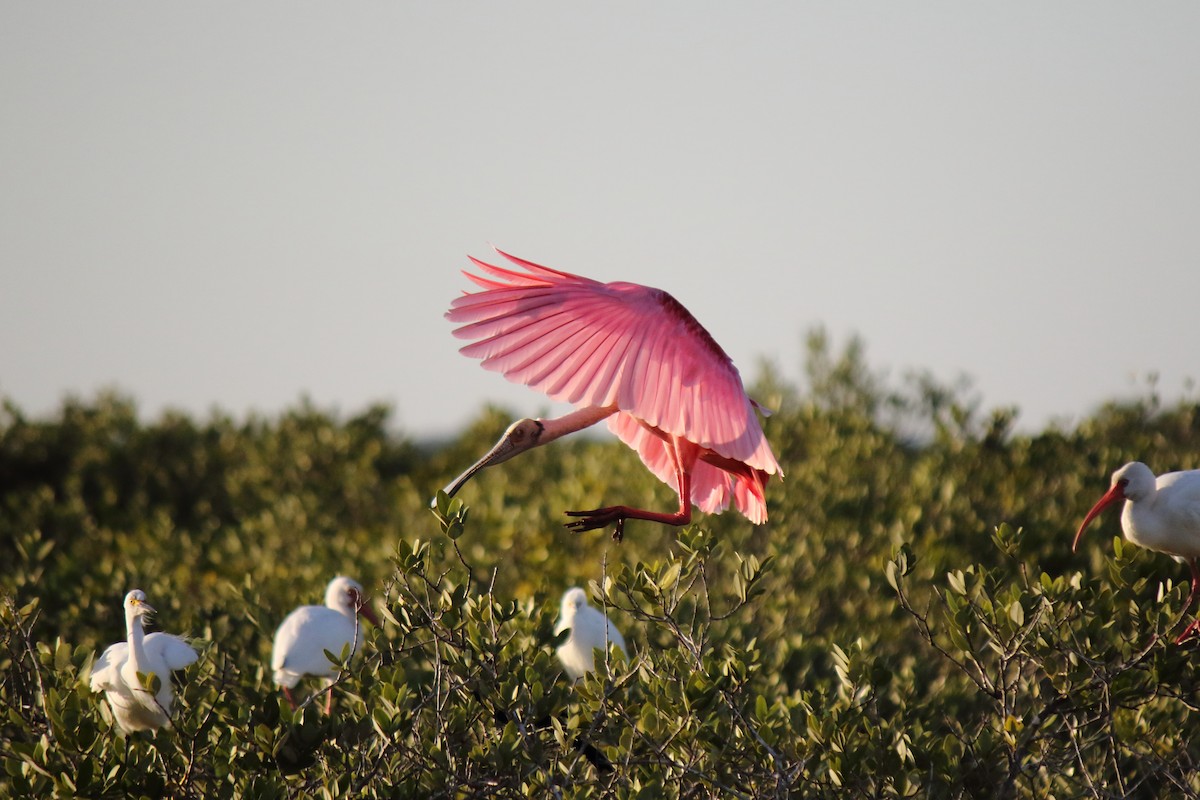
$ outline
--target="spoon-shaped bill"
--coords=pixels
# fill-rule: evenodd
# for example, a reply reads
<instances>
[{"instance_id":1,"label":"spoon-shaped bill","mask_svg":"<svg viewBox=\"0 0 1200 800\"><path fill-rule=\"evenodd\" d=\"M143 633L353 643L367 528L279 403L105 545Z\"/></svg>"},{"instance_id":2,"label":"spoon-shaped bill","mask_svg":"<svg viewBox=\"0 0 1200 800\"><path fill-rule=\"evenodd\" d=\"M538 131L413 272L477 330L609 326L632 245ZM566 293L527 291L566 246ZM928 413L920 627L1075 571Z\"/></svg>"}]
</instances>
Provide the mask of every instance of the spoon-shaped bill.
<instances>
[{"instance_id":1,"label":"spoon-shaped bill","mask_svg":"<svg viewBox=\"0 0 1200 800\"><path fill-rule=\"evenodd\" d=\"M445 486L443 490L448 497L452 497L477 473L483 469L506 461L522 452L538 445L544 426L538 420L523 419L511 424L495 445L474 464ZM436 508L436 496L431 502L431 508Z\"/></svg>"}]
</instances>

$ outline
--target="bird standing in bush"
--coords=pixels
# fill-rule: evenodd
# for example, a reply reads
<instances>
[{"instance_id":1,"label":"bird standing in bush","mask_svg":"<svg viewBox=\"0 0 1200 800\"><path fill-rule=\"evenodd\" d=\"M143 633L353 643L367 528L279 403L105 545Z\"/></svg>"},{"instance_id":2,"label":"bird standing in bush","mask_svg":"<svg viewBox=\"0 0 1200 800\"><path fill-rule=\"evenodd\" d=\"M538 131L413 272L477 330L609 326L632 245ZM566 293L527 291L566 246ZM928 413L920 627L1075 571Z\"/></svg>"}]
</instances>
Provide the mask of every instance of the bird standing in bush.
<instances>
[{"instance_id":1,"label":"bird standing in bush","mask_svg":"<svg viewBox=\"0 0 1200 800\"><path fill-rule=\"evenodd\" d=\"M1200 469L1167 473L1156 478L1148 466L1140 462L1130 462L1113 473L1109 491L1090 509L1079 528L1072 547L1075 551L1086 528L1106 508L1121 501L1125 503L1121 518L1124 535L1131 542L1145 548L1170 555L1189 565L1192 577L1191 590L1180 617L1188 612L1200 591L1200 568L1196 562L1200 557ZM1200 627L1200 620L1193 620L1175 640L1180 643Z\"/></svg>"},{"instance_id":2,"label":"bird standing in bush","mask_svg":"<svg viewBox=\"0 0 1200 800\"><path fill-rule=\"evenodd\" d=\"M466 355L482 359L482 366L578 408L563 417L545 420L524 419L515 422L489 452L444 489L453 496L476 472L606 419L610 430L636 451L648 469L680 495L677 512L656 512L619 505L565 513L576 519L565 526L578 532L614 525L614 539L621 541L626 519L639 519L677 526L689 524L693 504L706 513L722 512L731 502L755 525L767 521L764 487L771 474L783 475L756 416L763 408L748 397L733 361L685 308L665 291L626 282L603 283L534 264L497 251L524 272L470 260L491 278L463 272L485 290L456 298L445 317L461 325L453 335L474 341L460 349Z\"/></svg>"},{"instance_id":3,"label":"bird standing in bush","mask_svg":"<svg viewBox=\"0 0 1200 800\"><path fill-rule=\"evenodd\" d=\"M362 585L348 577L338 576L327 585L323 606L303 606L295 609L286 617L277 630L274 638L271 663L275 683L281 687L292 709L298 705L291 691L305 676L315 676L323 678L327 694L324 711L329 714L332 704L332 685L338 673L338 666L327 656L326 651L338 657L349 646L351 658L361 647L362 635L358 622L359 615L379 627L378 619L366 601Z\"/></svg>"},{"instance_id":4,"label":"bird standing in bush","mask_svg":"<svg viewBox=\"0 0 1200 800\"><path fill-rule=\"evenodd\" d=\"M124 605L128 641L110 644L93 666L90 683L93 692L104 692L117 725L126 734L143 730L156 730L170 723L174 696L170 672L182 669L198 660L198 652L178 636L160 632L145 634L143 621L156 611L147 603L144 591L135 588L125 596Z\"/></svg>"},{"instance_id":5,"label":"bird standing in bush","mask_svg":"<svg viewBox=\"0 0 1200 800\"><path fill-rule=\"evenodd\" d=\"M556 635L570 628L569 638L555 650L569 678L573 681L594 670L595 649L599 648L602 652L606 652L610 643L614 645L627 657L627 653L623 636L606 616L588 603L585 591L581 588L575 587L566 591L561 599L560 614L554 629Z\"/></svg>"}]
</instances>

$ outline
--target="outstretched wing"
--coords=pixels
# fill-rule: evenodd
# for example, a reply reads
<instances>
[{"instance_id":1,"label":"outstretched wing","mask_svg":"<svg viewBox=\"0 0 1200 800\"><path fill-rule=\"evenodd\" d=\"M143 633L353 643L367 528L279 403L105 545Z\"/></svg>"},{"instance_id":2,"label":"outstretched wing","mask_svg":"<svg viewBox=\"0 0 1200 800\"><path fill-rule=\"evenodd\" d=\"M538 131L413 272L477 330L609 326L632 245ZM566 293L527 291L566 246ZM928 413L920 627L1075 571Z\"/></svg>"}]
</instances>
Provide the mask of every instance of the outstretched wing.
<instances>
[{"instance_id":1,"label":"outstretched wing","mask_svg":"<svg viewBox=\"0 0 1200 800\"><path fill-rule=\"evenodd\" d=\"M164 660L170 670L179 670L195 662L199 656L198 652L183 639L170 633L156 632L145 636L144 645L148 655L158 655Z\"/></svg>"},{"instance_id":2,"label":"outstretched wing","mask_svg":"<svg viewBox=\"0 0 1200 800\"><path fill-rule=\"evenodd\" d=\"M471 260L486 275L464 274L484 290L454 299L446 318L461 325L454 335L474 341L460 349L466 355L481 359L484 367L539 390L556 400L579 406L614 406L641 422L769 474L780 472L738 373L729 357L687 310L665 291L629 283L603 283L537 265L497 251L524 272Z\"/></svg>"}]
</instances>

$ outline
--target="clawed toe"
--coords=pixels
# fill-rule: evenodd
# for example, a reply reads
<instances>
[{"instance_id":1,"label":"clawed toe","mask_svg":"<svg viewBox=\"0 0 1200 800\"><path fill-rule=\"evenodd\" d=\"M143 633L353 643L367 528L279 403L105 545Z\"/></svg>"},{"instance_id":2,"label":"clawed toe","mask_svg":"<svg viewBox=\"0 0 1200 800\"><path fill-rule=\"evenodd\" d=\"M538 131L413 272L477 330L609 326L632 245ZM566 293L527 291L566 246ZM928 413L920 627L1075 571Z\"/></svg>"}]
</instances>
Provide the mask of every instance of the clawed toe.
<instances>
[{"instance_id":1,"label":"clawed toe","mask_svg":"<svg viewBox=\"0 0 1200 800\"><path fill-rule=\"evenodd\" d=\"M569 530L576 533L603 528L610 524L615 524L613 539L618 542L623 541L623 529L625 518L618 510L611 508L601 508L584 511L567 511L565 515L579 518L563 525Z\"/></svg>"}]
</instances>

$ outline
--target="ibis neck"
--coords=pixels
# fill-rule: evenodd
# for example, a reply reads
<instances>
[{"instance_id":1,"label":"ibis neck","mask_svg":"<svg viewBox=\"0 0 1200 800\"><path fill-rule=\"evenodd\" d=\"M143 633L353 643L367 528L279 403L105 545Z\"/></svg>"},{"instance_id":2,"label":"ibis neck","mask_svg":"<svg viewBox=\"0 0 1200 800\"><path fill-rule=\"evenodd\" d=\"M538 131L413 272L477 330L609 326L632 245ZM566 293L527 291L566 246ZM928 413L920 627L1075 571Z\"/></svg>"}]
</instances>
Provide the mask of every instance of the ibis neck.
<instances>
[{"instance_id":1,"label":"ibis neck","mask_svg":"<svg viewBox=\"0 0 1200 800\"><path fill-rule=\"evenodd\" d=\"M610 416L618 411L617 405L599 407L591 406L578 409L561 417L547 420L541 420L544 429L537 443L543 444L590 426Z\"/></svg>"}]
</instances>

